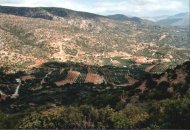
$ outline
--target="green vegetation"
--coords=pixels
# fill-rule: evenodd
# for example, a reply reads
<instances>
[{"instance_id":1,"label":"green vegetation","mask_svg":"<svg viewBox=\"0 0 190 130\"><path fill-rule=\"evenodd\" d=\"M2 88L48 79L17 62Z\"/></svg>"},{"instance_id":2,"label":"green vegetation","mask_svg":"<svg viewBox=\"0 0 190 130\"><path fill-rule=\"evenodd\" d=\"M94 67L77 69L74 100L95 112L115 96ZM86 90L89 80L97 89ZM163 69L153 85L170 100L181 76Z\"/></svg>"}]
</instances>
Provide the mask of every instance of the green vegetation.
<instances>
[{"instance_id":1,"label":"green vegetation","mask_svg":"<svg viewBox=\"0 0 190 130\"><path fill-rule=\"evenodd\" d=\"M89 48L88 42L90 41L86 38L84 37L78 37L80 38L76 39L76 44L81 47L88 48Z\"/></svg>"},{"instance_id":2,"label":"green vegetation","mask_svg":"<svg viewBox=\"0 0 190 130\"><path fill-rule=\"evenodd\" d=\"M1 6L0 11L0 29L2 46L0 70L0 128L5 129L21 128L26 129L49 129L53 128L58 129L64 128L81 129L104 129L108 128L121 129L172 129L176 128L181 129L189 129L190 111L190 62L182 63L189 58L190 51L189 46L189 28L165 27L150 24L143 20L136 18L132 18L128 21L119 21L108 19L103 16L88 13L56 8L31 8L5 7ZM64 50L67 54L66 59L72 58L72 61L87 63L102 62L104 66L99 66L73 63L73 62L64 63L53 61L62 54L58 53L59 43L63 43ZM37 61L49 61L38 68L34 68L27 72L21 71L14 73L5 73L9 70L25 69L27 65L34 64L30 60ZM143 56L149 59L156 58L154 63L138 65L134 62L139 56ZM22 83L19 89L18 97L15 98L11 96L15 91L18 84L16 80L18 78L22 79ZM86 76L91 75L92 82L86 83ZM114 60L111 64L111 59L118 61L118 65L113 66ZM148 72L143 71L150 66L154 67ZM103 82L100 84L95 84L94 80L100 80ZM128 54L131 55L131 59L127 60ZM176 67L174 67L178 64L183 64ZM76 55L80 51L80 55ZM76 46L78 48L71 48Z\"/></svg>"},{"instance_id":3,"label":"green vegetation","mask_svg":"<svg viewBox=\"0 0 190 130\"><path fill-rule=\"evenodd\" d=\"M66 48L65 51L66 54L70 54L71 55L76 56L76 55L78 51L75 49Z\"/></svg>"},{"instance_id":4,"label":"green vegetation","mask_svg":"<svg viewBox=\"0 0 190 130\"><path fill-rule=\"evenodd\" d=\"M188 97L186 97L182 99L175 99L169 100L169 99L161 101L160 103L155 103L150 107L150 111L152 116L149 120L149 122L152 122L150 126L153 128L162 128L179 129L183 128L186 129L190 128L189 122L190 118L189 108L190 106L190 98Z\"/></svg>"},{"instance_id":5,"label":"green vegetation","mask_svg":"<svg viewBox=\"0 0 190 130\"><path fill-rule=\"evenodd\" d=\"M122 110L118 111L108 106L102 108L98 108L90 105L70 106L44 107L42 107L38 110L34 110L18 114L7 114L1 113L0 124L1 128L17 128L32 129L41 128L39 129L46 128L105 128L150 128L154 129L161 128L169 128L171 129L176 128L180 129L181 128L186 128L186 129L190 127L189 122L190 118L189 111L190 103L190 99L186 97L187 98L181 99L176 99L168 100L170 99L163 100L159 102L151 102L146 105L146 103L142 104L139 106L131 105L133 106L123 108Z\"/></svg>"},{"instance_id":6,"label":"green vegetation","mask_svg":"<svg viewBox=\"0 0 190 130\"><path fill-rule=\"evenodd\" d=\"M17 37L18 37L22 44L25 45L30 45L30 46L34 45L34 40L32 40L30 39L32 35L32 33L28 32L30 33L26 33L25 30L24 30L21 28L16 26L12 26L8 24L6 25L4 25L3 30L5 30L11 33Z\"/></svg>"},{"instance_id":7,"label":"green vegetation","mask_svg":"<svg viewBox=\"0 0 190 130\"><path fill-rule=\"evenodd\" d=\"M142 128L157 129L169 129L176 128L181 129L190 128L189 122L190 118L189 108L190 106L190 88L188 84L181 84L171 85L169 81L165 81L158 83L153 79L163 76L163 74L159 75L154 74L154 75L140 71L136 69L132 70L128 70L128 68L124 68L108 66L99 67L73 63L62 63L53 62L49 63L46 63L40 68L33 70L31 74L37 78L35 79L25 81L20 89L18 99L8 99L4 101L0 101L1 108L0 109L0 128L22 128L26 129L69 128L82 129L99 128L132 129ZM108 83L98 84L97 85L90 83L77 82L73 84L69 84L59 87L54 84L54 82L64 79L70 69L71 68L84 74L88 72L87 67L101 75L103 75L106 79ZM8 88L5 86L15 84L15 79L26 74L23 72L19 72L15 74L6 74L1 70L0 81L7 85L1 85L1 89L8 94L13 93L14 87ZM116 86L111 83L119 84L124 83L126 80L124 76L128 71L135 77L141 79L133 85ZM174 69L184 68L183 69L187 74L186 79L188 83L190 73L189 62L185 62L182 66L178 66ZM176 79L175 70L166 70L170 79ZM139 87L144 80L147 80L146 85L147 88L143 93ZM46 75L45 82L40 89L41 80ZM170 89L174 91L169 91Z\"/></svg>"},{"instance_id":8,"label":"green vegetation","mask_svg":"<svg viewBox=\"0 0 190 130\"><path fill-rule=\"evenodd\" d=\"M36 40L35 39L34 34L26 29L25 29L20 26L8 24L4 24L6 25L0 26L0 29L2 29L6 31L11 33L13 35L17 37L19 41L19 43L13 43L9 44L15 49L21 50L19 52L19 53L24 54L28 53L28 51L32 51L35 57L40 58L47 58L48 53L52 52L51 51L47 46L46 47L44 43L36 44ZM25 48L24 49L20 49L24 47L22 46L25 45ZM27 66L22 66L25 67ZM29 47L26 47L27 46Z\"/></svg>"}]
</instances>

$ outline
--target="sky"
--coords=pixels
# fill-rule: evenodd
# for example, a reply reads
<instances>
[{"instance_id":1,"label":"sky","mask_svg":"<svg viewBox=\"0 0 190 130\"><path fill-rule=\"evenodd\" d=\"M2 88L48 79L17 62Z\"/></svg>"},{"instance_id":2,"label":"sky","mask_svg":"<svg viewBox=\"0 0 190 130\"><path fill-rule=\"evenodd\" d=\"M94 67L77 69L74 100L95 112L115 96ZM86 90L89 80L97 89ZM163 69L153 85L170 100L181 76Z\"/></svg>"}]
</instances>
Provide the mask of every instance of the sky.
<instances>
[{"instance_id":1,"label":"sky","mask_svg":"<svg viewBox=\"0 0 190 130\"><path fill-rule=\"evenodd\" d=\"M189 12L189 2L190 0L0 0L0 5L12 6L33 7L57 7L66 8L74 10L81 11L89 12L98 14L103 15L119 14L123 14L129 16L146 17L150 17L168 15L172 15L183 12Z\"/></svg>"}]
</instances>

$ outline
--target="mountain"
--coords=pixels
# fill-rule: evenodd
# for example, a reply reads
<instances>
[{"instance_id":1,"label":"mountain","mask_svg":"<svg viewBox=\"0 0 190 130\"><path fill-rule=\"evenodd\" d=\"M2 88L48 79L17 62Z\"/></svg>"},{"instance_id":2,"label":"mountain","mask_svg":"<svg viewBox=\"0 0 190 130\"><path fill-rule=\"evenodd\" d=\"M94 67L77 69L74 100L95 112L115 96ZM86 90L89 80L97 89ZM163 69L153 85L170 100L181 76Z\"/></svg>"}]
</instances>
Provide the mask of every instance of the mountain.
<instances>
[{"instance_id":1,"label":"mountain","mask_svg":"<svg viewBox=\"0 0 190 130\"><path fill-rule=\"evenodd\" d=\"M25 7L16 7L4 6L0 6L0 13L10 14L20 16L36 18L41 18L51 20L57 18L55 17L60 17L62 18L67 17L74 18L76 17L89 18L104 17L102 16L86 12L82 12L76 11L71 10L62 8L46 7L31 8Z\"/></svg>"},{"instance_id":2,"label":"mountain","mask_svg":"<svg viewBox=\"0 0 190 130\"><path fill-rule=\"evenodd\" d=\"M157 21L158 24L166 25L179 26L189 26L190 20L189 13L187 12L185 13L180 13L173 16L170 16L168 17Z\"/></svg>"},{"instance_id":3,"label":"mountain","mask_svg":"<svg viewBox=\"0 0 190 130\"><path fill-rule=\"evenodd\" d=\"M2 6L0 9L0 34L1 39L0 54L0 66L6 68L11 71L22 70L29 70L34 67L37 67L45 62L52 61L57 61L62 62L71 61L79 63L84 63L90 65L101 65L128 66L131 64L154 64L159 61L162 63L161 68L168 68L184 62L189 59L189 42L188 35L189 30L186 28L173 28L163 27L145 22L134 22L134 20L127 20L123 21L113 20L106 17L93 14L57 8L32 8L10 7L6 7Z\"/></svg>"},{"instance_id":4,"label":"mountain","mask_svg":"<svg viewBox=\"0 0 190 130\"><path fill-rule=\"evenodd\" d=\"M189 28L184 27L160 26L144 20L137 21L140 18L130 18L120 15L108 17L85 12L80 12L66 9L45 7L41 8L11 7L1 6L0 9L0 128L5 129L64 129L138 129L142 128L153 129L186 129L190 128L189 122L190 118L189 108L190 104L190 61Z\"/></svg>"},{"instance_id":5,"label":"mountain","mask_svg":"<svg viewBox=\"0 0 190 130\"><path fill-rule=\"evenodd\" d=\"M130 21L139 22L139 23L143 20L137 17L128 17L125 15L120 14L116 14L114 15L108 15L107 17L111 19L125 21L123 20Z\"/></svg>"},{"instance_id":6,"label":"mountain","mask_svg":"<svg viewBox=\"0 0 190 130\"><path fill-rule=\"evenodd\" d=\"M130 18L125 15L120 14L116 14L114 15L110 15L106 16L112 19L119 20L128 20Z\"/></svg>"}]
</instances>

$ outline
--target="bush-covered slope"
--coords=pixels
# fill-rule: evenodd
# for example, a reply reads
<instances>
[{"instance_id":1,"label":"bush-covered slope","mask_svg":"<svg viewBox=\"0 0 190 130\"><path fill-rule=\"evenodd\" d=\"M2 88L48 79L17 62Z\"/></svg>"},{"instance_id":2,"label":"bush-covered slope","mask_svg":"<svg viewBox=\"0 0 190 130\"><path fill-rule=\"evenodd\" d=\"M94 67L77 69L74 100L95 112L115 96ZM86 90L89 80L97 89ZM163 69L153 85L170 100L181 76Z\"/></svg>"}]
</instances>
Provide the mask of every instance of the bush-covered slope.
<instances>
[{"instance_id":1,"label":"bush-covered slope","mask_svg":"<svg viewBox=\"0 0 190 130\"><path fill-rule=\"evenodd\" d=\"M173 70L168 70L164 73L159 75L155 74L151 74L136 70L136 73L131 70L130 77L127 78L128 72L123 68L118 68L109 66L100 68L93 66L87 66L75 64L51 63L44 64L42 67L31 72L29 77L23 72L8 75L2 72L0 79L1 81L0 87L2 92L5 94L10 95L3 99L1 93L0 112L1 128L189 128L189 112L188 110L190 101L189 97L190 89L189 83L190 71L190 62L187 62L182 65L178 66ZM79 71L84 75L89 71L95 73L104 77L106 82L100 84L88 83L78 81L60 86L55 85L55 80L62 80L66 78L70 68L74 71ZM22 80L22 84L20 88L18 97L14 98L11 96L14 92L18 84L14 79L19 78ZM105 71L112 75L106 75ZM70 80L73 80L71 75ZM134 82L131 81L133 78ZM92 78L97 78L93 76Z\"/></svg>"}]
</instances>

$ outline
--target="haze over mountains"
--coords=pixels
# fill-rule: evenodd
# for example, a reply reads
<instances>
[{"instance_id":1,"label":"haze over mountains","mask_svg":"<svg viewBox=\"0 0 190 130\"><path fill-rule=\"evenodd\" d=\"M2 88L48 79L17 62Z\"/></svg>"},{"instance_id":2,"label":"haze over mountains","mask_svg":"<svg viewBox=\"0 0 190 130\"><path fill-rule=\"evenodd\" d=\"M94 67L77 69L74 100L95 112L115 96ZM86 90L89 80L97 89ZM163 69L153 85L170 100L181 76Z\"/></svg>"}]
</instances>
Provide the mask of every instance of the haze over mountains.
<instances>
[{"instance_id":1,"label":"haze over mountains","mask_svg":"<svg viewBox=\"0 0 190 130\"><path fill-rule=\"evenodd\" d=\"M168 15L163 16L147 17L143 18L133 17L129 17L125 15L119 14L111 15L107 16L112 19L119 20L133 20L138 22L143 20L143 19L145 20L149 20L153 22L155 22L155 24L164 25L179 26L183 26L188 27L190 24L190 16L188 15L190 15L187 11L186 13L181 13L171 16L166 16Z\"/></svg>"},{"instance_id":2,"label":"haze over mountains","mask_svg":"<svg viewBox=\"0 0 190 130\"><path fill-rule=\"evenodd\" d=\"M164 25L179 26L189 26L190 24L190 15L187 11L186 13L182 13L171 16L170 16L160 19L156 21L158 24Z\"/></svg>"}]
</instances>

